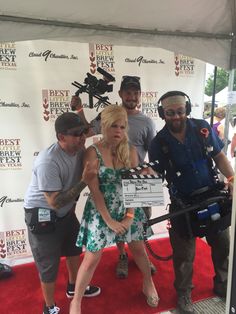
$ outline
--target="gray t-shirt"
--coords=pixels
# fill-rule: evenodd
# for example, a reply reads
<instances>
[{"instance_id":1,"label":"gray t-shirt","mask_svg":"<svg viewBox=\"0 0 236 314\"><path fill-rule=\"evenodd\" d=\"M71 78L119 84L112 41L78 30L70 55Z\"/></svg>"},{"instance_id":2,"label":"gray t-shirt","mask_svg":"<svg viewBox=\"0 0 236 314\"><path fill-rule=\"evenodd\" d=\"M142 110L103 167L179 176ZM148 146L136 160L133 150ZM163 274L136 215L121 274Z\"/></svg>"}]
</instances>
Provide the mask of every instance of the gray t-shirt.
<instances>
[{"instance_id":1,"label":"gray t-shirt","mask_svg":"<svg viewBox=\"0 0 236 314\"><path fill-rule=\"evenodd\" d=\"M33 167L31 181L24 198L24 207L27 208L41 207L46 208L50 208L45 198L44 193L45 192L65 191L73 187L81 178L83 168L82 163L84 150L82 150L72 157L62 150L57 142L46 149L40 152L36 158ZM72 201L57 211L57 217L64 217L74 205L75 201Z\"/></svg>"},{"instance_id":2,"label":"gray t-shirt","mask_svg":"<svg viewBox=\"0 0 236 314\"><path fill-rule=\"evenodd\" d=\"M147 153L148 147L156 134L156 128L154 123L152 119L148 117L141 112L137 112L139 113L128 115L128 122L129 126L128 131L129 143L136 147L138 155L139 161L139 163L143 163L144 160ZM100 121L95 119L91 121L91 125L95 134L100 134L101 132Z\"/></svg>"}]
</instances>

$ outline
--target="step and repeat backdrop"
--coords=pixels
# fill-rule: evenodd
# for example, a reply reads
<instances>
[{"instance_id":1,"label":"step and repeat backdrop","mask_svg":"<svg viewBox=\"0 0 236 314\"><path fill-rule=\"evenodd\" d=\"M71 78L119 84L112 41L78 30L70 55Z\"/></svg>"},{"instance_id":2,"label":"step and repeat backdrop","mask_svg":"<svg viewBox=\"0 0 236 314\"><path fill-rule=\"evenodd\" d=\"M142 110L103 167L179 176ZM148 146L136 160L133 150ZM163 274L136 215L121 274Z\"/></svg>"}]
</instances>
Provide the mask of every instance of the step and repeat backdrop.
<instances>
[{"instance_id":1,"label":"step and repeat backdrop","mask_svg":"<svg viewBox=\"0 0 236 314\"><path fill-rule=\"evenodd\" d=\"M26 226L24 221L23 198L30 180L33 162L39 151L56 141L54 129L54 123L57 116L67 111L71 111L70 104L71 97L79 89L71 84L76 81L84 87L86 80L91 75L98 79L104 78L97 70L99 66L114 77L115 81L111 83L113 91L104 93L102 97L107 97L110 103L120 103L118 93L122 76L127 75L133 75L141 77L142 97L139 109L154 120L158 131L163 125L163 121L158 117L157 106L157 101L162 94L170 90L180 90L188 94L192 102L192 117L202 117L205 74L205 63L187 56L156 48L129 47L109 45L101 43L82 43L39 40L35 41L15 42L0 43L0 206L0 262L7 263L13 265L27 262L32 260L31 252L28 243ZM89 121L101 111L103 106L94 98L93 103L93 108L90 108L88 94L84 91L81 96L86 117ZM80 219L88 191L86 189L78 202L76 213ZM161 208L153 208L152 218L166 213L165 206ZM155 234L166 232L165 223L154 226ZM97 140L99 136L87 140L86 146ZM166 204L169 200L166 192Z\"/></svg>"}]
</instances>

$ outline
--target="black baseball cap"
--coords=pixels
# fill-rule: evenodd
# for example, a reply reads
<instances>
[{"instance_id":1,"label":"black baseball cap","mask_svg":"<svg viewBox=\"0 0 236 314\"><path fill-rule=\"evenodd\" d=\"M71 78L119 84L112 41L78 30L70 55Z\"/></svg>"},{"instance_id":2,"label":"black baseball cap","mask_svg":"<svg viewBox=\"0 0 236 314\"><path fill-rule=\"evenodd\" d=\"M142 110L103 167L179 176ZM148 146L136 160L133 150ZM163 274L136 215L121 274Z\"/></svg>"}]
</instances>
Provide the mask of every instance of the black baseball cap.
<instances>
[{"instance_id":1,"label":"black baseball cap","mask_svg":"<svg viewBox=\"0 0 236 314\"><path fill-rule=\"evenodd\" d=\"M87 130L87 128L81 118L76 114L72 112L66 112L57 117L56 121L55 122L55 128L56 134L60 133L63 134L67 134L68 131L76 128L77 131L82 133L83 132L86 130Z\"/></svg>"},{"instance_id":2,"label":"black baseball cap","mask_svg":"<svg viewBox=\"0 0 236 314\"><path fill-rule=\"evenodd\" d=\"M140 78L141 77L133 76L123 76L122 79L121 83L120 90L125 90L132 87L137 89L141 91Z\"/></svg>"}]
</instances>

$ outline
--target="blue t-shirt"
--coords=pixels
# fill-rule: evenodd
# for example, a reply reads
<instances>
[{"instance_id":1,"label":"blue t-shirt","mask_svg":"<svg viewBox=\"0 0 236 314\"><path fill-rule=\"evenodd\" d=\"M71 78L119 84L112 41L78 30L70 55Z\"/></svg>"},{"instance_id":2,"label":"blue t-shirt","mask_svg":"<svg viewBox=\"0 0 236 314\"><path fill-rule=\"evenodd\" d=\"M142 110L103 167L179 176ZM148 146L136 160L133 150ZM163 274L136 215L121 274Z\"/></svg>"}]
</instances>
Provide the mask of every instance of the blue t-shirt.
<instances>
[{"instance_id":1,"label":"blue t-shirt","mask_svg":"<svg viewBox=\"0 0 236 314\"><path fill-rule=\"evenodd\" d=\"M149 150L149 160L152 161L158 160L159 162L155 170L158 172L170 171L167 165L167 156L163 153L158 136L164 138L164 143L167 144L168 150L171 157L170 159L174 164L175 176L172 175L172 181L173 185L169 193L176 193L180 196L187 196L198 189L208 186L212 186L214 183L214 177L202 146L203 141L200 140L199 135L200 129L205 128L210 131L205 143L208 148L210 156L213 157L219 153L223 147L222 141L218 138L205 120L198 120L198 126L191 119L187 119L186 132L184 143L179 142L169 131L166 125L152 141Z\"/></svg>"}]
</instances>

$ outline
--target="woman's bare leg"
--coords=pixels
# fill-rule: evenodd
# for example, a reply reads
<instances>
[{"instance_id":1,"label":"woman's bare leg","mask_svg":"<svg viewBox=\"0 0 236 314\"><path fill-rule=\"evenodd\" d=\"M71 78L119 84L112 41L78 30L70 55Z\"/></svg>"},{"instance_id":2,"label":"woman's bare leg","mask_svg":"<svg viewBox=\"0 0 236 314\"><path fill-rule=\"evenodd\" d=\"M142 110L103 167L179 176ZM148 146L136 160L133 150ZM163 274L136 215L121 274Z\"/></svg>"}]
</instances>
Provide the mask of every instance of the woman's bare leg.
<instances>
[{"instance_id":1,"label":"woman's bare leg","mask_svg":"<svg viewBox=\"0 0 236 314\"><path fill-rule=\"evenodd\" d=\"M100 260L102 254L102 250L100 250L96 252L92 252L86 251L82 262L79 268L77 275L76 281L74 298L73 299L70 306L70 314L81 314L81 301L85 291L87 287L91 280L95 270Z\"/></svg>"},{"instance_id":2,"label":"woman's bare leg","mask_svg":"<svg viewBox=\"0 0 236 314\"><path fill-rule=\"evenodd\" d=\"M144 242L142 241L133 241L129 243L128 244L133 256L136 263L142 273L143 277L143 292L146 296L147 298L152 297L156 298L158 304L158 295L154 284L152 279L150 265L148 257L144 246Z\"/></svg>"}]
</instances>

